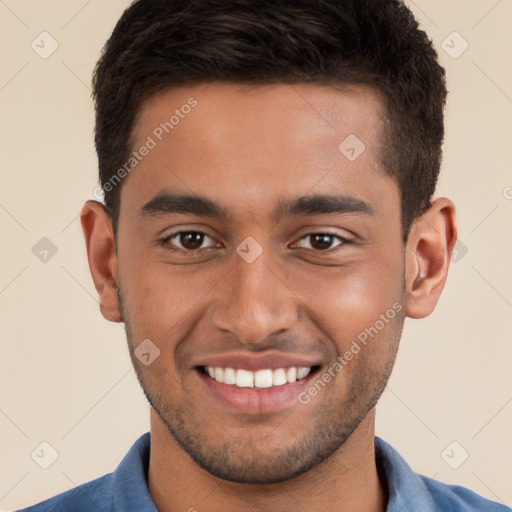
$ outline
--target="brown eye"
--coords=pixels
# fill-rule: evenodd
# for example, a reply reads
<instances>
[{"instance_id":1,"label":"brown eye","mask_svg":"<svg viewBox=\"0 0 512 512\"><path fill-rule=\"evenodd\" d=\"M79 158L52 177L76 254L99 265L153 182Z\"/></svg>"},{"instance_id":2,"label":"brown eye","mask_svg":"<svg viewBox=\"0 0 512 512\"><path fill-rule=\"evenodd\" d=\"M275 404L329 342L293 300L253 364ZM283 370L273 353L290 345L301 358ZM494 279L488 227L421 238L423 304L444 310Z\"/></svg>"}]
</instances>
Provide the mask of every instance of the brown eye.
<instances>
[{"instance_id":1,"label":"brown eye","mask_svg":"<svg viewBox=\"0 0 512 512\"><path fill-rule=\"evenodd\" d=\"M333 242L333 236L329 235L320 234L310 235L310 242L311 246L315 249L321 250L325 250L330 248Z\"/></svg>"},{"instance_id":2,"label":"brown eye","mask_svg":"<svg viewBox=\"0 0 512 512\"><path fill-rule=\"evenodd\" d=\"M181 233L179 236L179 241L182 247L186 249L193 250L200 248L204 240L205 236L203 233L193 232L188 233Z\"/></svg>"},{"instance_id":3,"label":"brown eye","mask_svg":"<svg viewBox=\"0 0 512 512\"><path fill-rule=\"evenodd\" d=\"M341 245L346 241L344 239L336 235L327 233L314 233L307 235L300 240L298 245L303 248L312 249L318 251L325 251L332 248Z\"/></svg>"},{"instance_id":4,"label":"brown eye","mask_svg":"<svg viewBox=\"0 0 512 512\"><path fill-rule=\"evenodd\" d=\"M216 241L205 233L197 231L182 231L169 235L160 242L169 249L185 252L189 251L192 252L198 250L210 248L218 246Z\"/></svg>"}]
</instances>

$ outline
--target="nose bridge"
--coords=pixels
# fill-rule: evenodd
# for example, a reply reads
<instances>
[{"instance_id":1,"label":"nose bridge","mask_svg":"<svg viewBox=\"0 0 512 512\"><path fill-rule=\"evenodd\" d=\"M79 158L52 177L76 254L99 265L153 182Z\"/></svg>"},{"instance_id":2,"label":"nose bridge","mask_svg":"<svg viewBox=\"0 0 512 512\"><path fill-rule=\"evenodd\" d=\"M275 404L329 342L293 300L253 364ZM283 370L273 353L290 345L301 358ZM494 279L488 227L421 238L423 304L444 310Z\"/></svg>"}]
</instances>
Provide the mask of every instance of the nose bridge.
<instances>
[{"instance_id":1,"label":"nose bridge","mask_svg":"<svg viewBox=\"0 0 512 512\"><path fill-rule=\"evenodd\" d=\"M236 254L233 270L227 276L218 290L213 306L212 319L214 326L218 329L229 332L240 341L244 343L258 343L277 331L290 329L297 320L297 308L293 293L279 278L279 272L271 270L272 263L269 258L262 255L254 261L249 263Z\"/></svg>"}]
</instances>

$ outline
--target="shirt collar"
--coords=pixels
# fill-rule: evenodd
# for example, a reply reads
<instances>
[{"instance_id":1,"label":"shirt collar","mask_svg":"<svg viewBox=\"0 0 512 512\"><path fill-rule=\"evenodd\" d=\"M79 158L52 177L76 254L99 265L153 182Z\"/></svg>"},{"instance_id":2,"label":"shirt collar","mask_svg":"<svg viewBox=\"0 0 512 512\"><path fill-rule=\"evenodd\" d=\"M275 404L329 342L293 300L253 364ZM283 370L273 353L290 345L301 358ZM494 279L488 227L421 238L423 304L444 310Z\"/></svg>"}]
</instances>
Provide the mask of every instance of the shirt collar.
<instances>
[{"instance_id":1,"label":"shirt collar","mask_svg":"<svg viewBox=\"0 0 512 512\"><path fill-rule=\"evenodd\" d=\"M432 497L421 476L413 472L407 463L393 447L378 437L375 437L375 453L377 468L382 484L387 487L388 497L388 501L387 512L435 512L437 509Z\"/></svg>"},{"instance_id":2,"label":"shirt collar","mask_svg":"<svg viewBox=\"0 0 512 512\"><path fill-rule=\"evenodd\" d=\"M147 481L149 465L150 447L150 433L146 432L133 445L129 451L125 456L113 474L112 488L114 499L114 509L118 512L138 512L142 511L147 512L158 512L148 490Z\"/></svg>"}]
</instances>

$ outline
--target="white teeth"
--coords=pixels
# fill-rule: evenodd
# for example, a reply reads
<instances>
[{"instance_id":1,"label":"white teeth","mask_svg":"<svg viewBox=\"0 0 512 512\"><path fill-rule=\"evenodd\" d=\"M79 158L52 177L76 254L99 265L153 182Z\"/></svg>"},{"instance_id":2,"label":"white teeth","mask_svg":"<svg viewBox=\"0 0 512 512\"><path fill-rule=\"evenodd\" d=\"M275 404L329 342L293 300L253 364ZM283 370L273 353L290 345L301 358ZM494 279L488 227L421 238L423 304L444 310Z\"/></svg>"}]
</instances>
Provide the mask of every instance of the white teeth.
<instances>
[{"instance_id":1,"label":"white teeth","mask_svg":"<svg viewBox=\"0 0 512 512\"><path fill-rule=\"evenodd\" d=\"M224 381L224 369L219 367L216 367L215 370L215 380L222 382Z\"/></svg>"},{"instance_id":2,"label":"white teeth","mask_svg":"<svg viewBox=\"0 0 512 512\"><path fill-rule=\"evenodd\" d=\"M280 369L274 370L272 378L272 383L275 387L276 386L282 385L287 383L286 374L285 370L281 368Z\"/></svg>"},{"instance_id":3,"label":"white teeth","mask_svg":"<svg viewBox=\"0 0 512 512\"><path fill-rule=\"evenodd\" d=\"M311 367L294 367L274 369L262 369L255 372L242 369L235 369L231 367L224 368L222 367L207 367L205 369L208 375L213 379L219 382L229 385L235 385L239 387L258 388L269 388L275 386L279 386L305 378L311 371Z\"/></svg>"},{"instance_id":4,"label":"white teeth","mask_svg":"<svg viewBox=\"0 0 512 512\"><path fill-rule=\"evenodd\" d=\"M298 380L303 378L307 376L310 373L311 369L310 367L300 367L297 372L297 378Z\"/></svg>"},{"instance_id":5,"label":"white teeth","mask_svg":"<svg viewBox=\"0 0 512 512\"><path fill-rule=\"evenodd\" d=\"M272 370L269 369L260 370L254 373L254 381L255 387L260 388L268 388L272 386Z\"/></svg>"},{"instance_id":6,"label":"white teeth","mask_svg":"<svg viewBox=\"0 0 512 512\"><path fill-rule=\"evenodd\" d=\"M236 385L239 387L250 387L250 388L254 387L254 373L250 371L247 371L242 369L238 369L236 373Z\"/></svg>"},{"instance_id":7,"label":"white teeth","mask_svg":"<svg viewBox=\"0 0 512 512\"><path fill-rule=\"evenodd\" d=\"M292 383L296 381L297 377L297 369L294 367L292 367L288 369L287 374L287 381Z\"/></svg>"},{"instance_id":8,"label":"white teeth","mask_svg":"<svg viewBox=\"0 0 512 512\"><path fill-rule=\"evenodd\" d=\"M222 381L226 384L233 385L236 383L236 373L234 369L232 368L226 368L224 372L224 381Z\"/></svg>"}]
</instances>

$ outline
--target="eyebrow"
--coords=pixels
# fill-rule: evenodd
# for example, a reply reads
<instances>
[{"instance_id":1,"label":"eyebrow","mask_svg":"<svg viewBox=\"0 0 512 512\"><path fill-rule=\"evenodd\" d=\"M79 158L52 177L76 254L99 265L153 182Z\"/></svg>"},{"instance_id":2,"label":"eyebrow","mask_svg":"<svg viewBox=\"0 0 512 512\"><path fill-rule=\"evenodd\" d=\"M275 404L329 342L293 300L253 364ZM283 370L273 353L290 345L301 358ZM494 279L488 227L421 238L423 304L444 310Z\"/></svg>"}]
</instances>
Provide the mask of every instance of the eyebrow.
<instances>
[{"instance_id":1,"label":"eyebrow","mask_svg":"<svg viewBox=\"0 0 512 512\"><path fill-rule=\"evenodd\" d=\"M349 195L321 195L304 196L286 201L281 201L271 217L276 221L288 216L359 214L374 216L376 211L369 203ZM169 193L165 191L161 191L141 208L139 215L144 219L163 216L169 214L189 214L214 218L224 220L228 218L228 211L220 205L204 197L192 195L178 195Z\"/></svg>"},{"instance_id":2,"label":"eyebrow","mask_svg":"<svg viewBox=\"0 0 512 512\"><path fill-rule=\"evenodd\" d=\"M178 213L192 214L202 216L224 219L227 217L226 211L219 205L206 198L193 195L178 195L172 194L162 191L142 207L139 214L142 218L163 216L167 214Z\"/></svg>"},{"instance_id":3,"label":"eyebrow","mask_svg":"<svg viewBox=\"0 0 512 512\"><path fill-rule=\"evenodd\" d=\"M362 200L348 195L321 195L305 196L289 201L280 204L275 216L278 219L288 216L338 214L361 214L375 216L375 210L370 204Z\"/></svg>"}]
</instances>

